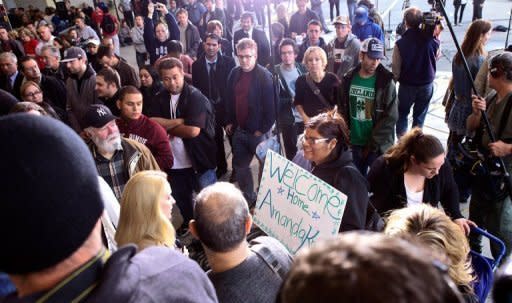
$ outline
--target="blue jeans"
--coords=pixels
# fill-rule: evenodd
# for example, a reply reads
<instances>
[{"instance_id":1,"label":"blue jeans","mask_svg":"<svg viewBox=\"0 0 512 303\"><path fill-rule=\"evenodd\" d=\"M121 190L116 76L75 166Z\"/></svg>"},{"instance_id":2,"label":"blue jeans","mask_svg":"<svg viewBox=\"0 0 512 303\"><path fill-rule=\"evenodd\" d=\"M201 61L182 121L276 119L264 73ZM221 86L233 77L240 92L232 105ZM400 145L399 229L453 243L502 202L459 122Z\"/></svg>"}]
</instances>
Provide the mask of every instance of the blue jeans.
<instances>
[{"instance_id":1,"label":"blue jeans","mask_svg":"<svg viewBox=\"0 0 512 303\"><path fill-rule=\"evenodd\" d=\"M264 135L257 137L253 134L243 129L237 128L233 136L233 159L232 161L233 167L236 172L235 176L236 180L250 207L256 202L256 194L254 190L254 184L250 164L255 155L257 145L266 138Z\"/></svg>"},{"instance_id":2,"label":"blue jeans","mask_svg":"<svg viewBox=\"0 0 512 303\"><path fill-rule=\"evenodd\" d=\"M413 113L413 120L412 127L423 127L424 122L433 93L433 83L421 86L412 86L400 83L398 93L398 111L399 115L396 127L397 136L400 137L407 131L408 123L407 119L411 108L414 104Z\"/></svg>"},{"instance_id":3,"label":"blue jeans","mask_svg":"<svg viewBox=\"0 0 512 303\"><path fill-rule=\"evenodd\" d=\"M186 168L184 169L172 169L168 171L169 182L172 190L172 195L176 202L184 219L183 226L188 228L188 223L193 217L193 206L194 208L193 195L194 191L198 192L205 187L216 182L216 174L214 169L210 169L200 174L196 173L193 168Z\"/></svg>"},{"instance_id":4,"label":"blue jeans","mask_svg":"<svg viewBox=\"0 0 512 303\"><path fill-rule=\"evenodd\" d=\"M379 155L375 152L374 151L368 152L364 151L365 146L360 146L354 145L350 148L352 149L353 161L355 165L360 172L365 178L366 176L369 168Z\"/></svg>"},{"instance_id":5,"label":"blue jeans","mask_svg":"<svg viewBox=\"0 0 512 303\"><path fill-rule=\"evenodd\" d=\"M207 170L201 174L196 174L199 188L197 188L197 192L208 186L213 184L217 182L216 171L215 169L210 169L208 170Z\"/></svg>"}]
</instances>

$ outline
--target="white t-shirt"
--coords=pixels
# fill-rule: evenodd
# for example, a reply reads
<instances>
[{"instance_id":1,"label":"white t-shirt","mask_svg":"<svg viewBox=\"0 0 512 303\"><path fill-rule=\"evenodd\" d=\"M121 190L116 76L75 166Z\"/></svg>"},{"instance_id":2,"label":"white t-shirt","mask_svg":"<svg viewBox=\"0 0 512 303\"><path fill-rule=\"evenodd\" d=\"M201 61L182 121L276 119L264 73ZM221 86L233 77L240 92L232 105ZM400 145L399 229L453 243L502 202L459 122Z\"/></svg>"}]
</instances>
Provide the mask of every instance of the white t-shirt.
<instances>
[{"instance_id":1,"label":"white t-shirt","mask_svg":"<svg viewBox=\"0 0 512 303\"><path fill-rule=\"evenodd\" d=\"M406 189L407 205L408 207L414 205L418 205L423 203L423 197L424 191L415 192L409 189L404 180L405 191Z\"/></svg>"},{"instance_id":2,"label":"white t-shirt","mask_svg":"<svg viewBox=\"0 0 512 303\"><path fill-rule=\"evenodd\" d=\"M170 140L171 150L173 154L174 160L172 169L181 169L188 168L192 167L192 163L190 157L189 157L183 142L182 138L174 136L171 136ZM179 94L177 95L171 95L170 106L170 112L172 119L176 119L176 110L178 105L178 101L180 96Z\"/></svg>"}]
</instances>

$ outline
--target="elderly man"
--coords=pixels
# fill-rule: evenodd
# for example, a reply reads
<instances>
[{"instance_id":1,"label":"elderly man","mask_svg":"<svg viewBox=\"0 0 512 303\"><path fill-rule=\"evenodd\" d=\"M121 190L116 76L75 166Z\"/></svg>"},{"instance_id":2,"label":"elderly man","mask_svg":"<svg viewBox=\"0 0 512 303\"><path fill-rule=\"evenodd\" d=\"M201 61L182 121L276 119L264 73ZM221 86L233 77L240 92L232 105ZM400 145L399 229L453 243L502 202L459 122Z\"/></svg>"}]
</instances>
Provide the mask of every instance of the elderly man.
<instances>
[{"instance_id":1,"label":"elderly man","mask_svg":"<svg viewBox=\"0 0 512 303\"><path fill-rule=\"evenodd\" d=\"M11 231L2 236L2 247L15 249L2 249L0 253L0 272L7 272L17 290L2 301L8 302L166 302L217 302L215 292L207 277L195 263L172 249L160 247L151 247L140 251L133 245L127 245L111 255L102 244L102 222L104 210L104 203L93 159L82 140L69 128L54 119L18 114L0 119L0 141L10 143L0 145L0 156L10 161L1 161L0 170L11 173L0 176L0 189L2 196L0 207L0 229ZM30 181L30 190L26 187Z\"/></svg>"},{"instance_id":2,"label":"elderly man","mask_svg":"<svg viewBox=\"0 0 512 303\"><path fill-rule=\"evenodd\" d=\"M23 75L18 70L18 60L15 54L11 52L4 52L0 54L0 88L10 93L16 97L16 98L20 99L20 89L23 79Z\"/></svg>"},{"instance_id":3,"label":"elderly man","mask_svg":"<svg viewBox=\"0 0 512 303\"><path fill-rule=\"evenodd\" d=\"M292 263L292 257L283 245L275 239L270 237L259 237L248 243L246 239L252 224L252 218L242 193L234 185L224 182L219 182L202 190L197 197L194 212L194 219L190 223L190 232L200 240L204 248L211 270L207 273L215 287L220 302L275 302L283 280Z\"/></svg>"},{"instance_id":4,"label":"elderly man","mask_svg":"<svg viewBox=\"0 0 512 303\"><path fill-rule=\"evenodd\" d=\"M118 200L120 200L125 186L131 176L140 171L147 170L159 170L159 166L148 148L142 144L130 139L121 137L119 130L115 121L116 117L112 115L111 111L105 105L95 104L90 106L84 118L84 130L86 134L91 140L90 148L98 170L99 175L104 178L112 189Z\"/></svg>"},{"instance_id":5,"label":"elderly man","mask_svg":"<svg viewBox=\"0 0 512 303\"><path fill-rule=\"evenodd\" d=\"M43 74L48 76L52 76L64 82L65 82L69 74L66 68L64 63L60 63L61 57L60 50L53 46L44 46L41 51L41 56L45 63L45 68L42 72Z\"/></svg>"}]
</instances>

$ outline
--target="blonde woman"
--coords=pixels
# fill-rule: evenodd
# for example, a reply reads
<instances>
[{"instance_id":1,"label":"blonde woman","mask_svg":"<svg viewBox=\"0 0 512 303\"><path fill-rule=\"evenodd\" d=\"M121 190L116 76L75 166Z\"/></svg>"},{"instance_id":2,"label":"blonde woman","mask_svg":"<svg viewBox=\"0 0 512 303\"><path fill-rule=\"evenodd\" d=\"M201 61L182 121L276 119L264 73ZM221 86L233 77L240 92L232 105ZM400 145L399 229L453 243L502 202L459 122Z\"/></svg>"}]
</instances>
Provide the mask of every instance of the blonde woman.
<instances>
[{"instance_id":1,"label":"blonde woman","mask_svg":"<svg viewBox=\"0 0 512 303\"><path fill-rule=\"evenodd\" d=\"M337 101L337 93L340 82L336 75L326 71L327 61L327 56L324 50L317 46L311 46L305 51L303 62L307 69L308 73L299 77L296 82L296 95L294 99L294 104L298 112L303 119L304 123L308 122L310 118L319 114L333 109Z\"/></svg>"},{"instance_id":2,"label":"blonde woman","mask_svg":"<svg viewBox=\"0 0 512 303\"><path fill-rule=\"evenodd\" d=\"M468 241L463 231L448 216L438 209L426 204L420 204L393 211L388 218L384 233L392 236L413 235L429 247L445 255L448 259L448 274L464 296L466 302L479 302L473 291L472 283L475 279L469 256L470 249Z\"/></svg>"},{"instance_id":3,"label":"blonde woman","mask_svg":"<svg viewBox=\"0 0 512 303\"><path fill-rule=\"evenodd\" d=\"M150 246L166 246L174 249L175 241L175 231L170 221L172 208L175 201L171 195L171 189L165 173L158 171L143 171L134 175L127 183L122 196L119 222L116 234L115 239L119 247L129 243L135 243L140 251Z\"/></svg>"}]
</instances>

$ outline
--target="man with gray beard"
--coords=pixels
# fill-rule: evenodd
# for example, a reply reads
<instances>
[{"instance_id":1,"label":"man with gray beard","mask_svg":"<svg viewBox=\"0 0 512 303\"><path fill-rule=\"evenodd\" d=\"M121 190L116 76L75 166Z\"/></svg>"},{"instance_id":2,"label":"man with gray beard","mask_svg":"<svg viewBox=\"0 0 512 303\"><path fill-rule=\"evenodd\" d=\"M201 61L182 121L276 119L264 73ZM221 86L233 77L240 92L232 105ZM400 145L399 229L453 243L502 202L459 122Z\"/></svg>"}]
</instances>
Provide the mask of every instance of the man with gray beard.
<instances>
[{"instance_id":1,"label":"man with gray beard","mask_svg":"<svg viewBox=\"0 0 512 303\"><path fill-rule=\"evenodd\" d=\"M125 185L132 175L140 171L147 170L159 170L159 167L155 159L147 147L133 140L121 137L119 130L115 121L116 118L107 106L99 104L90 105L90 106L83 119L84 123L83 127L86 134L91 140L89 146L97 167L99 175L109 184L118 200L120 201Z\"/></svg>"}]
</instances>

